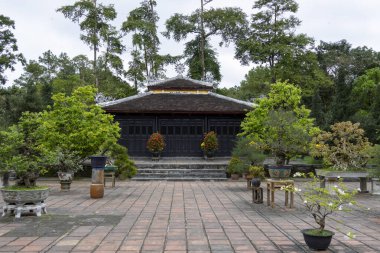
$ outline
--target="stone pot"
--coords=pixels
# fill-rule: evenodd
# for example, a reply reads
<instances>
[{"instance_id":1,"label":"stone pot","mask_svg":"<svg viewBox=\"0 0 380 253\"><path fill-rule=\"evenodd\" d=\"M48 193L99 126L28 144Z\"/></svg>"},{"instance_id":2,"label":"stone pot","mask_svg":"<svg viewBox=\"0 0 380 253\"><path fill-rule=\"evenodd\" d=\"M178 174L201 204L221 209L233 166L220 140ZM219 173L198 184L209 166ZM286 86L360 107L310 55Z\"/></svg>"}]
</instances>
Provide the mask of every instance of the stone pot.
<instances>
[{"instance_id":1,"label":"stone pot","mask_svg":"<svg viewBox=\"0 0 380 253\"><path fill-rule=\"evenodd\" d=\"M271 178L288 178L290 175L292 166L290 165L269 165L268 167L268 171Z\"/></svg>"},{"instance_id":2,"label":"stone pot","mask_svg":"<svg viewBox=\"0 0 380 253\"><path fill-rule=\"evenodd\" d=\"M91 167L94 168L104 168L106 164L107 158L107 156L97 155L95 156L90 156L91 162Z\"/></svg>"},{"instance_id":3,"label":"stone pot","mask_svg":"<svg viewBox=\"0 0 380 253\"><path fill-rule=\"evenodd\" d=\"M251 181L251 183L252 187L256 187L256 188L260 187L261 183L261 179L259 178L253 178Z\"/></svg>"},{"instance_id":4,"label":"stone pot","mask_svg":"<svg viewBox=\"0 0 380 253\"><path fill-rule=\"evenodd\" d=\"M161 152L152 152L152 161L159 161L161 157Z\"/></svg>"},{"instance_id":5,"label":"stone pot","mask_svg":"<svg viewBox=\"0 0 380 253\"><path fill-rule=\"evenodd\" d=\"M317 235L312 235L307 232L311 231L316 229L306 229L301 231L304 237L305 242L310 249L315 250L326 250L329 246L331 242L334 232L327 230L323 230L329 234L325 236Z\"/></svg>"},{"instance_id":6,"label":"stone pot","mask_svg":"<svg viewBox=\"0 0 380 253\"><path fill-rule=\"evenodd\" d=\"M231 174L231 180L237 180L241 177L240 176L239 174Z\"/></svg>"},{"instance_id":7,"label":"stone pot","mask_svg":"<svg viewBox=\"0 0 380 253\"><path fill-rule=\"evenodd\" d=\"M23 205L29 203L37 204L42 202L46 200L49 195L49 188L44 189L28 190L10 190L2 188L1 191L3 198L4 202L8 204Z\"/></svg>"}]
</instances>

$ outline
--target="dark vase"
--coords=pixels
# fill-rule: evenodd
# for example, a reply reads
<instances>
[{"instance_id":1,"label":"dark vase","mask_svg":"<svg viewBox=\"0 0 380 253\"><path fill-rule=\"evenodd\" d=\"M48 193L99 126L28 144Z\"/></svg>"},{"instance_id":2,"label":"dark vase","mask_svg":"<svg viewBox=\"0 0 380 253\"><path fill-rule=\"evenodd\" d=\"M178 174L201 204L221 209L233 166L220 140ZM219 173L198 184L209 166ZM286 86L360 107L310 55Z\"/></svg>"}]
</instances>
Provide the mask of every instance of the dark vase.
<instances>
[{"instance_id":1,"label":"dark vase","mask_svg":"<svg viewBox=\"0 0 380 253\"><path fill-rule=\"evenodd\" d=\"M292 166L290 165L269 165L268 167L268 171L271 178L288 178L290 175Z\"/></svg>"},{"instance_id":2,"label":"dark vase","mask_svg":"<svg viewBox=\"0 0 380 253\"><path fill-rule=\"evenodd\" d=\"M312 235L309 233L308 232L316 229L306 229L301 231L304 237L305 242L310 249L317 250L326 250L329 246L331 242L334 232L327 230L323 230L329 235L323 235L325 236L319 235Z\"/></svg>"},{"instance_id":3,"label":"dark vase","mask_svg":"<svg viewBox=\"0 0 380 253\"><path fill-rule=\"evenodd\" d=\"M214 156L215 152L213 151L206 151L205 149L204 154L204 158L207 159L212 159Z\"/></svg>"},{"instance_id":4,"label":"dark vase","mask_svg":"<svg viewBox=\"0 0 380 253\"><path fill-rule=\"evenodd\" d=\"M256 187L256 188L260 187L261 183L261 182L260 178L253 178L251 181L251 183L252 187Z\"/></svg>"},{"instance_id":5,"label":"dark vase","mask_svg":"<svg viewBox=\"0 0 380 253\"><path fill-rule=\"evenodd\" d=\"M161 152L157 151L159 152L152 152L152 161L159 161L161 157Z\"/></svg>"},{"instance_id":6,"label":"dark vase","mask_svg":"<svg viewBox=\"0 0 380 253\"><path fill-rule=\"evenodd\" d=\"M103 156L99 155L100 156L90 156L91 162L92 169L93 168L104 168L106 164L107 158L107 156Z\"/></svg>"}]
</instances>

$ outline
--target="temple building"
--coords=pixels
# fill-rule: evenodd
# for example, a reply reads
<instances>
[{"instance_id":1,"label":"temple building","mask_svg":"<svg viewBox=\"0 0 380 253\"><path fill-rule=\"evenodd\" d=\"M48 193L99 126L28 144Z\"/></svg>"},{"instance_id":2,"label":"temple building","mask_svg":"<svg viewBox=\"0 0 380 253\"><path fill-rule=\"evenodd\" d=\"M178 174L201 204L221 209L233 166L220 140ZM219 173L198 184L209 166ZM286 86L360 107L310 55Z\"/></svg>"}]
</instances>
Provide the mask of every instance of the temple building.
<instances>
[{"instance_id":1,"label":"temple building","mask_svg":"<svg viewBox=\"0 0 380 253\"><path fill-rule=\"evenodd\" d=\"M121 136L120 143L128 148L129 155L133 157L146 157L151 156L146 147L149 136L154 132L158 132L164 135L166 146L161 156L165 157L193 157L202 156L202 151L200 147L204 134L209 131L216 131L218 139L219 148L215 156L230 156L237 134L240 130L240 125L247 112L251 109L254 104L213 93L213 84L180 76L172 78L150 84L147 92L102 104L103 109L107 112L115 115L115 120L119 122L121 129Z\"/></svg>"}]
</instances>

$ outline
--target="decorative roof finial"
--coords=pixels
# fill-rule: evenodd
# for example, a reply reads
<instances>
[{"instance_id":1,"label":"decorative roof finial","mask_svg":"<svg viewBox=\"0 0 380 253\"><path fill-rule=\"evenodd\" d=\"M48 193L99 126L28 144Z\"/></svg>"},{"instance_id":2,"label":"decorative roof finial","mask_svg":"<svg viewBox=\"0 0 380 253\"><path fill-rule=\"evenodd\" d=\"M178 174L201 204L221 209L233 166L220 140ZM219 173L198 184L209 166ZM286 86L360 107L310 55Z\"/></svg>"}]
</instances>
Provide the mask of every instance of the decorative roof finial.
<instances>
[{"instance_id":1,"label":"decorative roof finial","mask_svg":"<svg viewBox=\"0 0 380 253\"><path fill-rule=\"evenodd\" d=\"M184 64L180 63L178 63L177 65L176 63L175 70L179 76L182 76L183 72L184 74L185 68Z\"/></svg>"}]
</instances>

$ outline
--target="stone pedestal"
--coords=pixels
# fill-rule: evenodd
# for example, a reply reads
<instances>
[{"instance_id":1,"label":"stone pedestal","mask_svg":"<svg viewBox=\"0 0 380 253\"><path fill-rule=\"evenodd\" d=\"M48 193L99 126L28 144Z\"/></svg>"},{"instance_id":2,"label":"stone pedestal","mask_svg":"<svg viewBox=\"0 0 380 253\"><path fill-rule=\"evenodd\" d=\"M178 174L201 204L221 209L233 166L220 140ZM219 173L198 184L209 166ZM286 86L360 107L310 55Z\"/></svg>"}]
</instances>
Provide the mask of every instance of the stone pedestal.
<instances>
[{"instance_id":1,"label":"stone pedestal","mask_svg":"<svg viewBox=\"0 0 380 253\"><path fill-rule=\"evenodd\" d=\"M90 187L90 194L91 198L102 198L104 195L104 186L103 182L102 184L96 184L92 183Z\"/></svg>"},{"instance_id":2,"label":"stone pedestal","mask_svg":"<svg viewBox=\"0 0 380 253\"><path fill-rule=\"evenodd\" d=\"M263 203L263 188L261 187L252 187L252 199L253 203L257 203L259 204Z\"/></svg>"}]
</instances>

